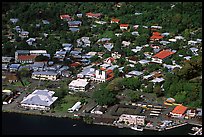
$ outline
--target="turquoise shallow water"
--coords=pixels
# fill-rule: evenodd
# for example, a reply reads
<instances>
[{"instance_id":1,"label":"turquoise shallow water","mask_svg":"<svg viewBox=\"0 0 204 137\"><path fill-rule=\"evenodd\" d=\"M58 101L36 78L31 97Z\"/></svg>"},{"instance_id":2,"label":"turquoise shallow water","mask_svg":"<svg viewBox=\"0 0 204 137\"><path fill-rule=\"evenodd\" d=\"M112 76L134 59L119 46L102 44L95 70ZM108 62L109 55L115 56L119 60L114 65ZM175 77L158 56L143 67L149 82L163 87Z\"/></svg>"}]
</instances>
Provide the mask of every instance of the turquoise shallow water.
<instances>
[{"instance_id":1,"label":"turquoise shallow water","mask_svg":"<svg viewBox=\"0 0 204 137\"><path fill-rule=\"evenodd\" d=\"M21 114L13 113L2 113L2 134L5 135L188 135L188 133L192 127L192 125L187 125L173 129L161 132L146 130L142 132L140 132L125 128L121 129L114 127L106 126L94 125L90 125L86 124L80 120L73 120L66 118L58 118L43 116L34 116ZM76 126L72 126L75 125L76 123Z\"/></svg>"}]
</instances>

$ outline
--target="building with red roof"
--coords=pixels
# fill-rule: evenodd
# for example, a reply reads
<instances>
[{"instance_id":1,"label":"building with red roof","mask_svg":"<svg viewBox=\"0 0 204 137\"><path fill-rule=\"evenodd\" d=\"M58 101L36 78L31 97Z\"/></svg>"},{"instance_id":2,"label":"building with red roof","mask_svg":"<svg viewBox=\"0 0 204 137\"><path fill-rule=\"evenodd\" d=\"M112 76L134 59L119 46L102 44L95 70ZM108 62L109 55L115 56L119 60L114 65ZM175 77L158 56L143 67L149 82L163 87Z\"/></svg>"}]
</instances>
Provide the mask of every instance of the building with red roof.
<instances>
[{"instance_id":1,"label":"building with red roof","mask_svg":"<svg viewBox=\"0 0 204 137\"><path fill-rule=\"evenodd\" d=\"M103 61L105 62L103 63L111 64L116 61L115 60L113 57L109 57Z\"/></svg>"},{"instance_id":2,"label":"building with red roof","mask_svg":"<svg viewBox=\"0 0 204 137\"><path fill-rule=\"evenodd\" d=\"M120 24L120 29L123 30L127 30L129 26L129 24Z\"/></svg>"},{"instance_id":3,"label":"building with red roof","mask_svg":"<svg viewBox=\"0 0 204 137\"><path fill-rule=\"evenodd\" d=\"M95 18L99 19L102 15L101 13L96 13L88 12L90 13L86 13L86 16L89 18Z\"/></svg>"},{"instance_id":4,"label":"building with red roof","mask_svg":"<svg viewBox=\"0 0 204 137\"><path fill-rule=\"evenodd\" d=\"M171 117L176 117L180 118L185 116L185 112L187 111L187 107L186 107L182 105L179 105L175 107L172 112L169 113L173 116Z\"/></svg>"},{"instance_id":5,"label":"building with red roof","mask_svg":"<svg viewBox=\"0 0 204 137\"><path fill-rule=\"evenodd\" d=\"M152 58L152 62L161 63L162 63L163 60L175 53L176 52L173 52L169 50L165 50L161 51L153 56Z\"/></svg>"},{"instance_id":6,"label":"building with red roof","mask_svg":"<svg viewBox=\"0 0 204 137\"><path fill-rule=\"evenodd\" d=\"M21 63L33 63L34 62L37 55L18 55L17 57L17 61Z\"/></svg>"},{"instance_id":7,"label":"building with red roof","mask_svg":"<svg viewBox=\"0 0 204 137\"><path fill-rule=\"evenodd\" d=\"M75 63L70 64L70 67L76 67L74 68L81 66L81 63L77 62L73 62Z\"/></svg>"},{"instance_id":8,"label":"building with red roof","mask_svg":"<svg viewBox=\"0 0 204 137\"><path fill-rule=\"evenodd\" d=\"M153 40L154 41L162 39L164 36L160 35L162 34L158 32L153 32L153 34L150 38L150 40Z\"/></svg>"},{"instance_id":9,"label":"building with red roof","mask_svg":"<svg viewBox=\"0 0 204 137\"><path fill-rule=\"evenodd\" d=\"M120 21L120 19L114 18L112 18L111 21L111 23L119 23Z\"/></svg>"},{"instance_id":10,"label":"building with red roof","mask_svg":"<svg viewBox=\"0 0 204 137\"><path fill-rule=\"evenodd\" d=\"M73 20L73 18L71 18L71 16L67 14L63 15L60 15L60 19L65 20Z\"/></svg>"}]
</instances>

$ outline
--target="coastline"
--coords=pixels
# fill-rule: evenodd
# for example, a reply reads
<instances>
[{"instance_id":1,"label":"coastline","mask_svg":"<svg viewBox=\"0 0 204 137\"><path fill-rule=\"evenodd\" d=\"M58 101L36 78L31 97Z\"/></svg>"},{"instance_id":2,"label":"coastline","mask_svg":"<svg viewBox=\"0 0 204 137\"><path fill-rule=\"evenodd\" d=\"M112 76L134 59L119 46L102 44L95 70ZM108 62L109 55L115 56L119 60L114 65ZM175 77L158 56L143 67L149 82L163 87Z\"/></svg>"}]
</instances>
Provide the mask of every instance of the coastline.
<instances>
[{"instance_id":1,"label":"coastline","mask_svg":"<svg viewBox=\"0 0 204 137\"><path fill-rule=\"evenodd\" d=\"M84 116L76 117L74 117L74 113L59 113L53 112L55 113L45 112L41 113L40 111L35 111L31 112L31 110L8 110L2 109L2 112L9 113L16 113L28 115L45 116L49 117L62 118L67 118L73 120L79 120L85 123L86 123L83 119ZM182 123L182 124L171 127L169 127L165 128L165 131L176 128L181 126L188 125L186 124L194 125L199 126L197 125L199 124L195 123L191 123L187 122L186 123ZM95 122L90 123L93 125L98 125L109 126L119 128L118 125L107 123L99 122L101 123ZM145 130L151 130L161 132L161 130L154 128L156 127L150 128L144 127ZM122 128L131 128L129 127L123 126ZM95 117L91 117L92 119ZM201 126L203 125L199 125L200 127ZM164 131L163 129L162 131Z\"/></svg>"}]
</instances>

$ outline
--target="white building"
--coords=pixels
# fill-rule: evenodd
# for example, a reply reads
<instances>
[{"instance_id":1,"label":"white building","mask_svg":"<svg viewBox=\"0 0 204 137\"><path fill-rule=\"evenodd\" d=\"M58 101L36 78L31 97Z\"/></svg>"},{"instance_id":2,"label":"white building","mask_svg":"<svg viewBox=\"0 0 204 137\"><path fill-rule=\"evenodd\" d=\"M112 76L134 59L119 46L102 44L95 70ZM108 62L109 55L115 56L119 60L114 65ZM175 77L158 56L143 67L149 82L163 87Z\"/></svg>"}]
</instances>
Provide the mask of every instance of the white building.
<instances>
[{"instance_id":1,"label":"white building","mask_svg":"<svg viewBox=\"0 0 204 137\"><path fill-rule=\"evenodd\" d=\"M30 94L22 100L20 104L21 104L22 107L31 109L44 110L50 110L50 106L56 101L58 97L53 97L54 91L49 91L45 89L46 90L36 90L32 93Z\"/></svg>"},{"instance_id":2,"label":"white building","mask_svg":"<svg viewBox=\"0 0 204 137\"><path fill-rule=\"evenodd\" d=\"M126 114L122 114L119 118L118 122L122 122L123 121L128 125L144 125L145 123L145 116L131 115Z\"/></svg>"},{"instance_id":3,"label":"white building","mask_svg":"<svg viewBox=\"0 0 204 137\"><path fill-rule=\"evenodd\" d=\"M107 76L105 71L96 70L95 75L94 81L95 79L95 81L104 82L106 81Z\"/></svg>"},{"instance_id":4,"label":"white building","mask_svg":"<svg viewBox=\"0 0 204 137\"><path fill-rule=\"evenodd\" d=\"M85 92L87 89L89 85L89 82L85 79L76 79L78 80L73 80L69 85L69 89L75 91L80 91Z\"/></svg>"},{"instance_id":5,"label":"white building","mask_svg":"<svg viewBox=\"0 0 204 137\"><path fill-rule=\"evenodd\" d=\"M81 108L81 102L76 102L74 106L71 107L73 108L69 108L68 111L68 112L72 112L77 111Z\"/></svg>"}]
</instances>

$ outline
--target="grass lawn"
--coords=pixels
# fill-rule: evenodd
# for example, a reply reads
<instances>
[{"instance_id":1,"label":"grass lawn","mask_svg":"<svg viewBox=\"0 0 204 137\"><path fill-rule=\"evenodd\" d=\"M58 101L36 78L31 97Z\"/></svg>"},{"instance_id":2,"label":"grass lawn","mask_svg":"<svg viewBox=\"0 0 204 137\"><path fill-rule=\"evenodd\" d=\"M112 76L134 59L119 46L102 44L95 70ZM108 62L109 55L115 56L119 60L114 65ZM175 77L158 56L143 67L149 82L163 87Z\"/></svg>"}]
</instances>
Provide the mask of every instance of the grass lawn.
<instances>
[{"instance_id":1,"label":"grass lawn","mask_svg":"<svg viewBox=\"0 0 204 137\"><path fill-rule=\"evenodd\" d=\"M70 108L78 101L80 101L81 97L80 97L73 95L67 95L62 99L61 103L62 102L61 104L56 104L56 107L53 109L57 112L67 112L68 108Z\"/></svg>"}]
</instances>

